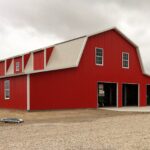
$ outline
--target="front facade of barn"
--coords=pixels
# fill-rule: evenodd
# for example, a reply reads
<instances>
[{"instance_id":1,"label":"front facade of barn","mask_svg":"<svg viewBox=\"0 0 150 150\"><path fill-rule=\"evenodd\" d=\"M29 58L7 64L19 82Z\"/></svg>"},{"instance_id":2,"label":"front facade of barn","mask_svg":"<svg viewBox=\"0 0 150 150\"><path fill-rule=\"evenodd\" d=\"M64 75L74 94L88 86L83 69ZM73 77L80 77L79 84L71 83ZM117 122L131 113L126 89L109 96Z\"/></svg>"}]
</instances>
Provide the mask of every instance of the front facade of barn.
<instances>
[{"instance_id":1,"label":"front facade of barn","mask_svg":"<svg viewBox=\"0 0 150 150\"><path fill-rule=\"evenodd\" d=\"M27 53L20 56L17 56L0 61L0 108L8 108L28 110L37 110L60 109L85 108L96 108L100 106L106 107L109 106L119 107L126 106L143 106L150 105L150 77L145 73L139 52L138 47L116 28L113 28L102 32L87 36L82 37L61 43L52 46Z\"/></svg>"}]
</instances>

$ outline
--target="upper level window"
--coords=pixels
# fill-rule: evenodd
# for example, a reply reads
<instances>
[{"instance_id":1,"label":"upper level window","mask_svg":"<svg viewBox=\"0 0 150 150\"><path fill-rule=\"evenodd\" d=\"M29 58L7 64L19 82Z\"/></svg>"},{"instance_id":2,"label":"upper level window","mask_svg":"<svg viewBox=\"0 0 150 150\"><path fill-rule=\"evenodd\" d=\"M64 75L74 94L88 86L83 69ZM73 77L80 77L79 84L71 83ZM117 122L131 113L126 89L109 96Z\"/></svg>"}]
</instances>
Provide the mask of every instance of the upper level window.
<instances>
[{"instance_id":1,"label":"upper level window","mask_svg":"<svg viewBox=\"0 0 150 150\"><path fill-rule=\"evenodd\" d=\"M103 65L103 49L101 48L96 48L96 65Z\"/></svg>"},{"instance_id":2,"label":"upper level window","mask_svg":"<svg viewBox=\"0 0 150 150\"><path fill-rule=\"evenodd\" d=\"M5 99L10 99L10 80L5 80L4 83L4 93Z\"/></svg>"},{"instance_id":3,"label":"upper level window","mask_svg":"<svg viewBox=\"0 0 150 150\"><path fill-rule=\"evenodd\" d=\"M129 53L123 52L122 55L122 68L129 68Z\"/></svg>"},{"instance_id":4,"label":"upper level window","mask_svg":"<svg viewBox=\"0 0 150 150\"><path fill-rule=\"evenodd\" d=\"M16 71L19 71L20 69L20 62L16 62Z\"/></svg>"}]
</instances>

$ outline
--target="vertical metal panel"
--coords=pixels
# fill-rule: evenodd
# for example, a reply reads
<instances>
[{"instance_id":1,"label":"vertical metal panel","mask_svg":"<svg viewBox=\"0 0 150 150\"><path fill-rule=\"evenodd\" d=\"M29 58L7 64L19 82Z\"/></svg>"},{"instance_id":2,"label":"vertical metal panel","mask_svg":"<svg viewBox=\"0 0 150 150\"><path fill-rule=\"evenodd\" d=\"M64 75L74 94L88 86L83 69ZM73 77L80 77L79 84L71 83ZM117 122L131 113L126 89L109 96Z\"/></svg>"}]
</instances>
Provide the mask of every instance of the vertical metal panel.
<instances>
[{"instance_id":1,"label":"vertical metal panel","mask_svg":"<svg viewBox=\"0 0 150 150\"><path fill-rule=\"evenodd\" d=\"M34 64L34 70L40 70L44 69L44 50L41 51L37 52L36 52L32 55L34 55L34 59L33 62L34 60L33 66Z\"/></svg>"},{"instance_id":2,"label":"vertical metal panel","mask_svg":"<svg viewBox=\"0 0 150 150\"><path fill-rule=\"evenodd\" d=\"M5 61L1 61L3 62L0 62L0 76L4 76L5 74Z\"/></svg>"}]
</instances>

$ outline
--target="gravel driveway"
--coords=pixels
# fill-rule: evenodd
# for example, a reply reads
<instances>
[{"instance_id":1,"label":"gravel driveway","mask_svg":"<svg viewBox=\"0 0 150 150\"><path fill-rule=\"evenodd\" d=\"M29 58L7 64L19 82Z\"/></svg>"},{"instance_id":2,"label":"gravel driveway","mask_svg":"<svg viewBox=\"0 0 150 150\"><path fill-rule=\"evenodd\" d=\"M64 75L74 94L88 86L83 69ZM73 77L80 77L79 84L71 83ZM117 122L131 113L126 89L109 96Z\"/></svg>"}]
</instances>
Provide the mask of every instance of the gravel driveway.
<instances>
[{"instance_id":1,"label":"gravel driveway","mask_svg":"<svg viewBox=\"0 0 150 150\"><path fill-rule=\"evenodd\" d=\"M134 113L116 112L100 110L76 110L56 111L34 112L11 111L5 110L0 110L0 117L9 116L21 117L25 119L25 123L17 125L13 124L0 124L0 150L49 150L112 150L134 150L132 149L146 150L150 149L150 113Z\"/></svg>"}]
</instances>

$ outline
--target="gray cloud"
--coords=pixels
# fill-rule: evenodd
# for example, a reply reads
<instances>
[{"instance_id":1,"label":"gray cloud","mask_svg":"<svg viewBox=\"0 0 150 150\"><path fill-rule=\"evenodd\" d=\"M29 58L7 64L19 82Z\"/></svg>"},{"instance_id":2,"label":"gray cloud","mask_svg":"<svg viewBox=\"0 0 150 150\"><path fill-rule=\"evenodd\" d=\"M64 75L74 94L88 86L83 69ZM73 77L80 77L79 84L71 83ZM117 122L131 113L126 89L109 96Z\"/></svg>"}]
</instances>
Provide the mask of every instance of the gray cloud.
<instances>
[{"instance_id":1,"label":"gray cloud","mask_svg":"<svg viewBox=\"0 0 150 150\"><path fill-rule=\"evenodd\" d=\"M0 0L0 43L0 58L2 58L25 52L34 49L52 44L60 41L65 40L101 30L108 27L115 26L119 28L138 45L139 45L141 54L146 68L150 73L150 62L149 57L150 53L149 50L150 44L149 40L150 36L150 32L148 29L150 25L149 16L150 16L150 12L149 8L150 2L149 0L142 0L144 1L136 0L75 0L21 0Z\"/></svg>"}]
</instances>

